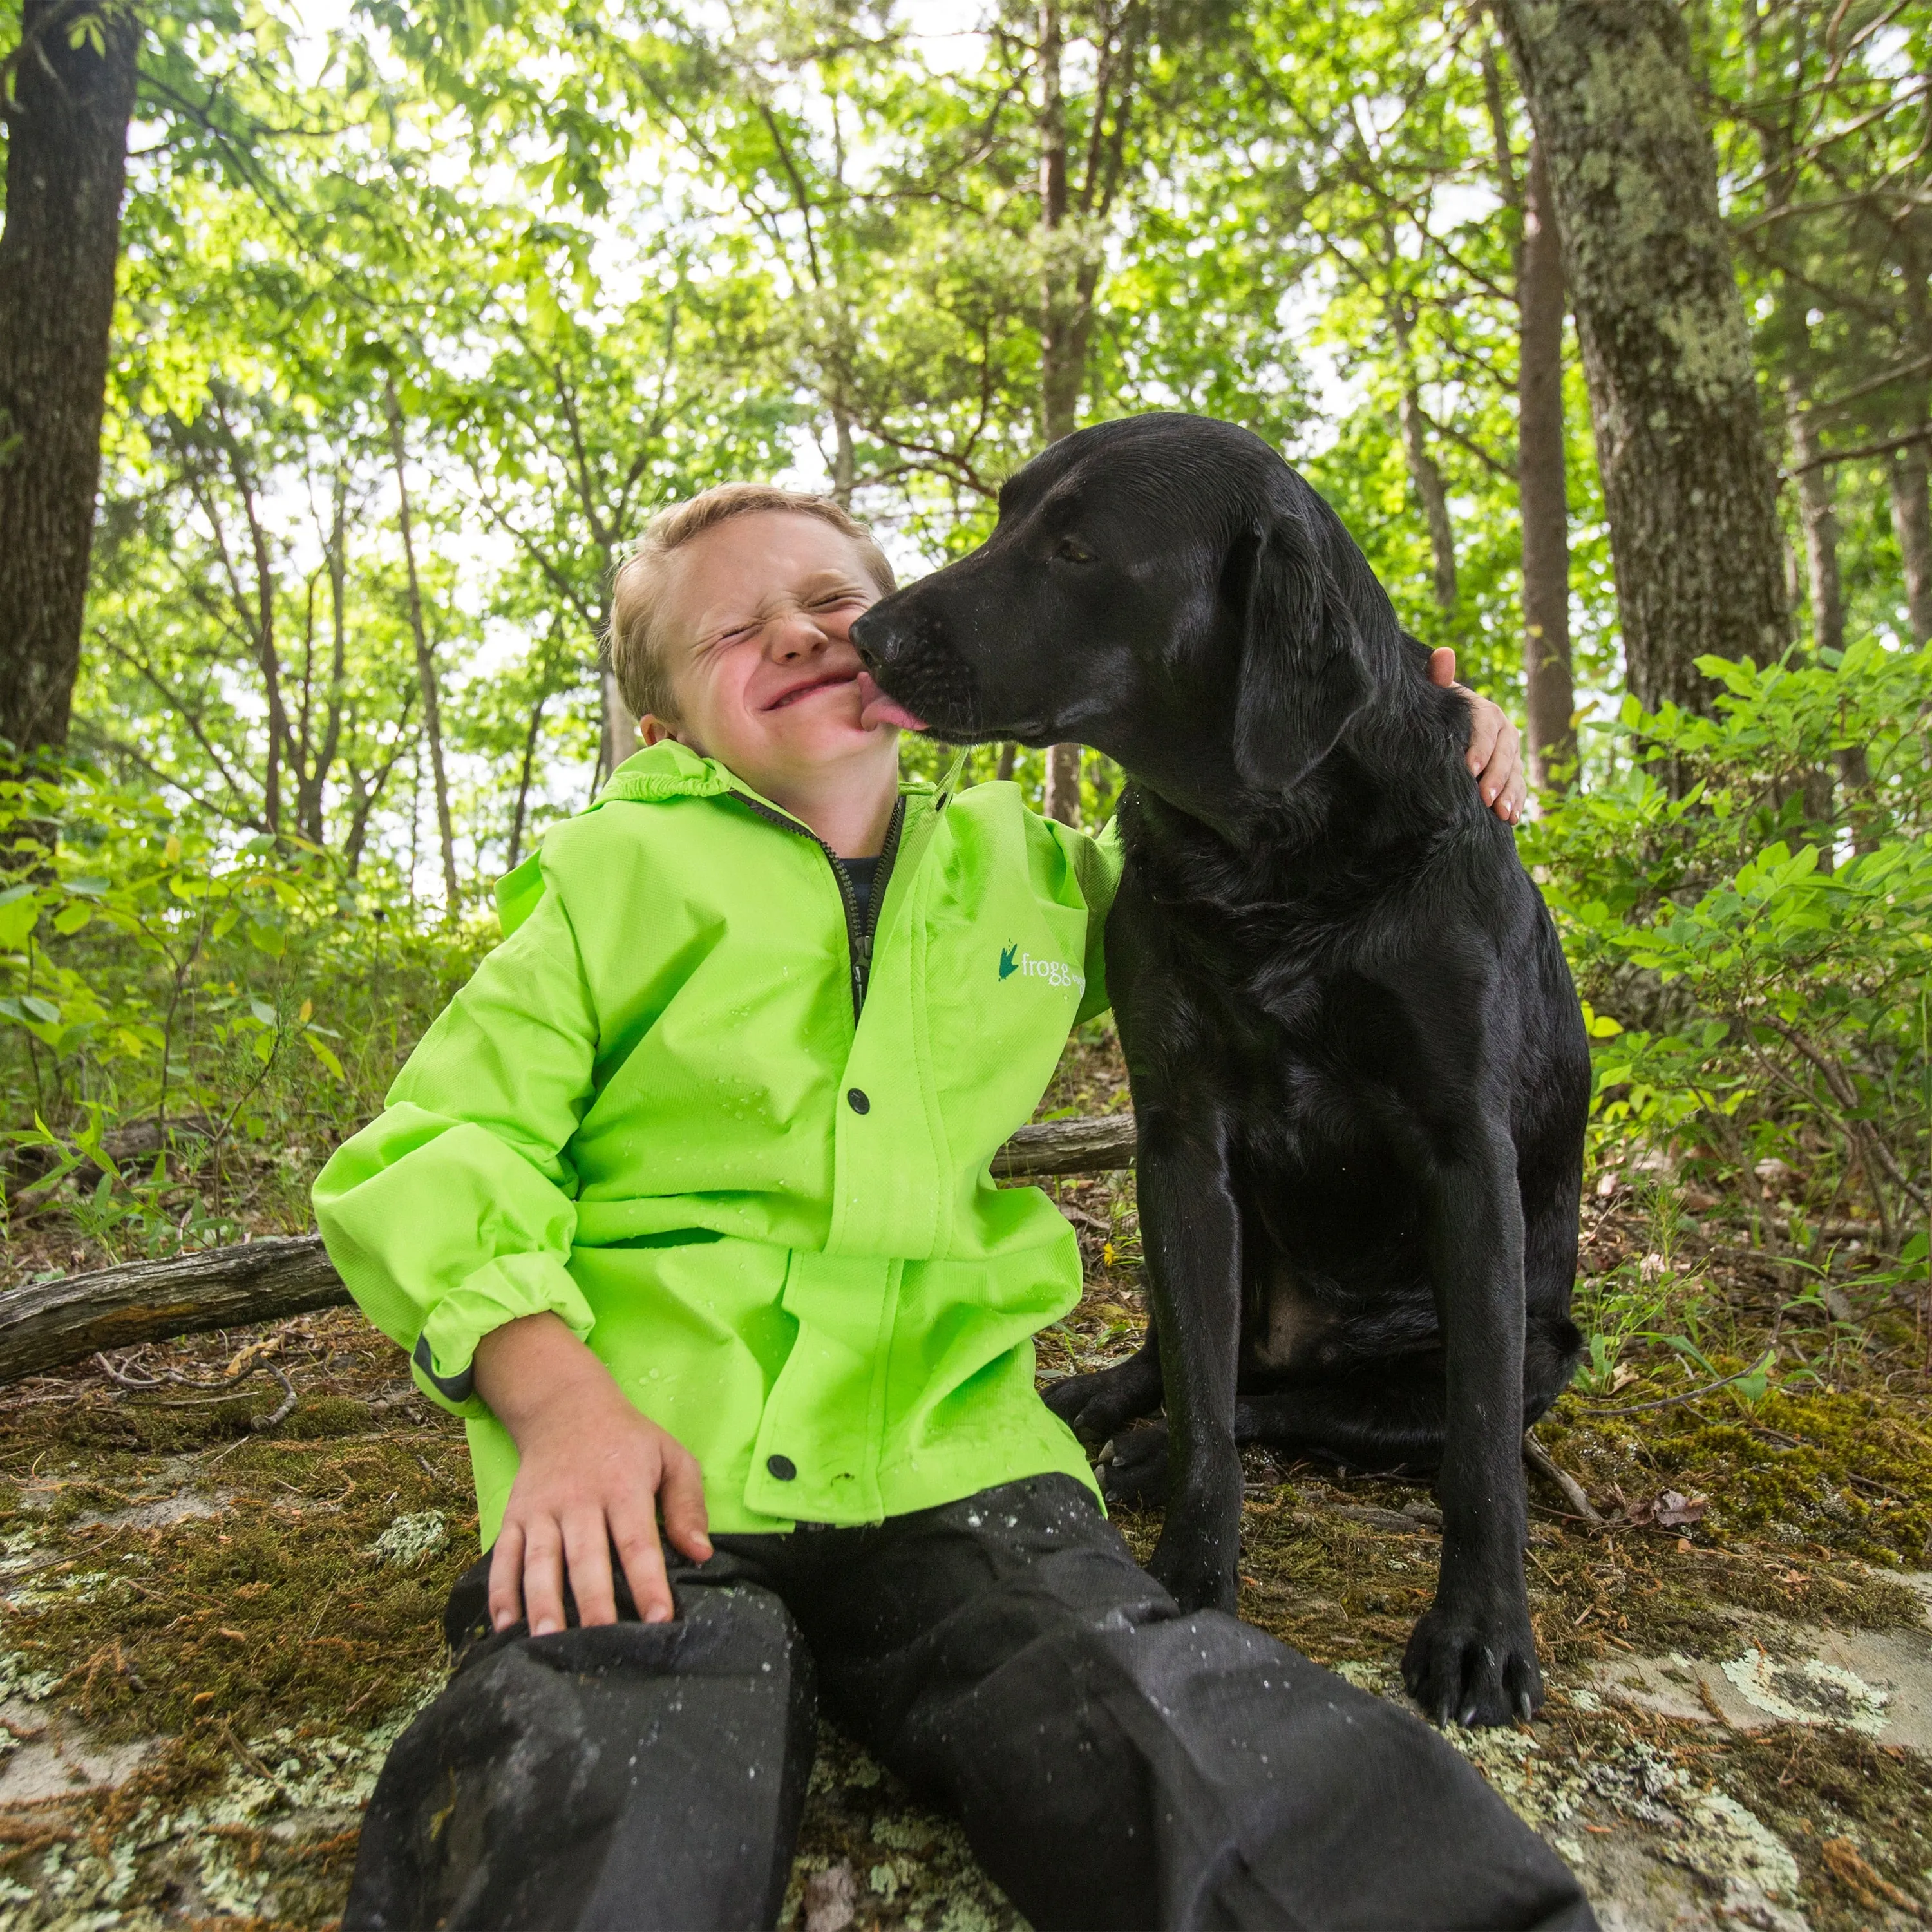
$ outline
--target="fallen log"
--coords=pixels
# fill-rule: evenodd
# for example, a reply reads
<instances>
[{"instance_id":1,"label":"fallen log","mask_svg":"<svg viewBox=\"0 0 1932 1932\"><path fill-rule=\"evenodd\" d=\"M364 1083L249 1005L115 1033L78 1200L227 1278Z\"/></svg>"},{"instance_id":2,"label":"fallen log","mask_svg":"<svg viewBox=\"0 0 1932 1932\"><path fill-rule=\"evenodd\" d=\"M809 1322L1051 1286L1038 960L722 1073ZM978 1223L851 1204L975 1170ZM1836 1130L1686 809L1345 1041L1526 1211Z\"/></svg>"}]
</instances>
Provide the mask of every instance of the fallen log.
<instances>
[{"instance_id":1,"label":"fallen log","mask_svg":"<svg viewBox=\"0 0 1932 1932\"><path fill-rule=\"evenodd\" d=\"M1132 1165L1136 1145L1136 1120L1130 1112L1108 1115L1033 1124L1019 1129L995 1156L991 1169L997 1178L1012 1178L1118 1170Z\"/></svg>"},{"instance_id":2,"label":"fallen log","mask_svg":"<svg viewBox=\"0 0 1932 1932\"><path fill-rule=\"evenodd\" d=\"M345 1303L350 1298L317 1236L261 1238L149 1262L134 1263L0 1292L0 1384L67 1366L101 1351L121 1349L180 1335L277 1320ZM995 1157L992 1171L1001 1178L1104 1172L1130 1166L1135 1147L1133 1116L1123 1114L1037 1124L1021 1129Z\"/></svg>"},{"instance_id":3,"label":"fallen log","mask_svg":"<svg viewBox=\"0 0 1932 1932\"><path fill-rule=\"evenodd\" d=\"M118 1349L178 1335L278 1319L342 1303L349 1298L317 1236L266 1238L31 1284L0 1293L0 1383L58 1369L104 1350Z\"/></svg>"}]
</instances>

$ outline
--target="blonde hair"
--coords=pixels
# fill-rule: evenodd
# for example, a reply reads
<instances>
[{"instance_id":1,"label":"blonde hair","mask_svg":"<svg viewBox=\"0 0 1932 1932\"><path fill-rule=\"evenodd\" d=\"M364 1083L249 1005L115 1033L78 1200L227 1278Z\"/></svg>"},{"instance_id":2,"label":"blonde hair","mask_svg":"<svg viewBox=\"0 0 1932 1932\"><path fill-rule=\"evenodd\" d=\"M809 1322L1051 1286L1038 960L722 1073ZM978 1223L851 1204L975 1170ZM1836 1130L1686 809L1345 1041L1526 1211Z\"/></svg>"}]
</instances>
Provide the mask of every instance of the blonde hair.
<instances>
[{"instance_id":1,"label":"blonde hair","mask_svg":"<svg viewBox=\"0 0 1932 1932\"><path fill-rule=\"evenodd\" d=\"M884 594L896 588L892 568L867 529L832 498L752 483L730 483L713 487L687 501L659 512L649 523L636 549L615 572L608 641L610 663L623 698L635 714L674 722L674 701L664 661L662 609L667 559L675 551L714 526L742 515L776 512L812 517L832 526L853 542L868 575Z\"/></svg>"}]
</instances>

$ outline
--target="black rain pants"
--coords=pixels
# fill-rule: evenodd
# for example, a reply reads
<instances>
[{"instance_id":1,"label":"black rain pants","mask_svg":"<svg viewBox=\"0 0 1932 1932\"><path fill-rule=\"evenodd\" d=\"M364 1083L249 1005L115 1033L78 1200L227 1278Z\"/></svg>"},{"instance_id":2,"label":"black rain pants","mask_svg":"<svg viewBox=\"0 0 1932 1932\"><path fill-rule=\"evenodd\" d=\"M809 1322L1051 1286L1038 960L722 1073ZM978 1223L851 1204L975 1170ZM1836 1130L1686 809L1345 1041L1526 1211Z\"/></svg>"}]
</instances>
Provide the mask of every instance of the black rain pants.
<instances>
[{"instance_id":1,"label":"black rain pants","mask_svg":"<svg viewBox=\"0 0 1932 1932\"><path fill-rule=\"evenodd\" d=\"M458 1581L446 1619L461 1660L452 1684L400 1738L383 1768L366 1818L344 1931L748 1932L772 1924L782 1899L814 1750L816 1702L928 1801L958 1817L982 1864L1038 1929L1310 1928L1310 1932L1588 1932L1596 1923L1574 1876L1452 1748L1420 1720L1223 1613L1183 1614L1072 1478L1049 1474L871 1526L719 1538L711 1562L673 1568L678 1616L658 1626L630 1621L532 1638L524 1629L488 1634L486 1558Z\"/></svg>"}]
</instances>

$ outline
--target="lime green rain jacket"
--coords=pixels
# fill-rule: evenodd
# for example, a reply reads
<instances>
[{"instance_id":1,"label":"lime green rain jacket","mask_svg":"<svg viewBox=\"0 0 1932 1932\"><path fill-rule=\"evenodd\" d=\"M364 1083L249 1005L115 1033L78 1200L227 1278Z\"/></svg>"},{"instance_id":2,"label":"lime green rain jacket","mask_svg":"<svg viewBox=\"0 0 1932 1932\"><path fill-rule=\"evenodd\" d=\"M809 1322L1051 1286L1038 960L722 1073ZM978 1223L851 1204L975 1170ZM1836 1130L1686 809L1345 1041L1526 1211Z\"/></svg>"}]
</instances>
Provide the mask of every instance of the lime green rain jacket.
<instances>
[{"instance_id":1,"label":"lime green rain jacket","mask_svg":"<svg viewBox=\"0 0 1932 1932\"><path fill-rule=\"evenodd\" d=\"M1074 1022L1105 1007L1100 938L1118 872L1115 850L1028 812L1012 784L984 784L949 801L930 785L903 784L868 930L824 844L715 762L667 741L626 762L587 813L551 829L538 855L499 884L505 939L424 1036L374 1122L340 1148L316 1180L314 1199L330 1255L364 1312L407 1351L424 1394L466 1418L484 1546L495 1538L518 1462L510 1436L471 1390L478 1339L510 1319L550 1310L590 1345L634 1403L697 1456L714 1532L783 1531L800 1521L862 1524L1051 1470L1092 1480L1079 1444L1036 1396L1032 1336L1076 1304L1081 1274L1072 1229L1039 1190L994 1187L988 1162L1038 1103Z\"/></svg>"}]
</instances>

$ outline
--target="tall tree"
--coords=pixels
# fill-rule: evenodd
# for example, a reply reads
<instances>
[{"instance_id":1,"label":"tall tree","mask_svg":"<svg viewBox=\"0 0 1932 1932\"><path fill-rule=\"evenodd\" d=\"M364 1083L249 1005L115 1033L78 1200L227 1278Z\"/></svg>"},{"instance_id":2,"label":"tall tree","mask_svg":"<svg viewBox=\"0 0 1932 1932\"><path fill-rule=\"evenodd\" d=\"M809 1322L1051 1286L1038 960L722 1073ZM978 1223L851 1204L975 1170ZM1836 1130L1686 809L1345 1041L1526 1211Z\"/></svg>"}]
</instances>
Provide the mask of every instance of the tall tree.
<instances>
[{"instance_id":1,"label":"tall tree","mask_svg":"<svg viewBox=\"0 0 1932 1932\"><path fill-rule=\"evenodd\" d=\"M1629 684L1641 703L1708 710L1714 688L1695 668L1704 652L1765 661L1784 648L1788 621L1773 472L1762 428L1748 331L1718 201L1714 146L1701 118L1685 25L1670 1L1500 0L1500 15L1548 162L1591 400L1611 536Z\"/></svg>"},{"instance_id":2,"label":"tall tree","mask_svg":"<svg viewBox=\"0 0 1932 1932\"><path fill-rule=\"evenodd\" d=\"M100 460L100 445L125 171L126 135L135 98L141 28L129 0L24 0L20 40L7 62L0 110L8 130L5 226L0 235L0 731L22 752L64 745L79 658Z\"/></svg>"},{"instance_id":3,"label":"tall tree","mask_svg":"<svg viewBox=\"0 0 1932 1932\"><path fill-rule=\"evenodd\" d=\"M1068 257L1067 131L1062 71L1064 46L1059 0L1044 0L1040 9L1037 51L1040 100L1040 225L1042 266L1040 324L1041 415L1044 441L1050 445L1073 432L1085 375L1087 336L1090 321L1094 269L1085 261ZM1064 742L1047 749L1043 808L1047 816L1072 825L1079 820L1081 747Z\"/></svg>"},{"instance_id":4,"label":"tall tree","mask_svg":"<svg viewBox=\"0 0 1932 1932\"><path fill-rule=\"evenodd\" d=\"M1569 614L1569 550L1563 386L1562 342L1566 305L1559 235L1547 165L1540 143L1532 140L1523 178L1517 285L1520 328L1518 391L1518 475L1522 527L1523 618L1526 712L1534 783L1542 790L1563 789L1577 754Z\"/></svg>"},{"instance_id":5,"label":"tall tree","mask_svg":"<svg viewBox=\"0 0 1932 1932\"><path fill-rule=\"evenodd\" d=\"M1928 441L1923 439L1894 455L1888 476L1892 521L1900 556L1910 631L1913 641L1921 645L1932 641L1932 486L1928 474Z\"/></svg>"},{"instance_id":6,"label":"tall tree","mask_svg":"<svg viewBox=\"0 0 1932 1932\"><path fill-rule=\"evenodd\" d=\"M385 398L398 494L399 522L405 565L408 612L423 705L424 735L430 752L444 884L446 914L453 919L460 908L461 886L456 860L441 719L441 698L433 648L426 627L417 568L407 478L404 424L393 376L386 381Z\"/></svg>"}]
</instances>

